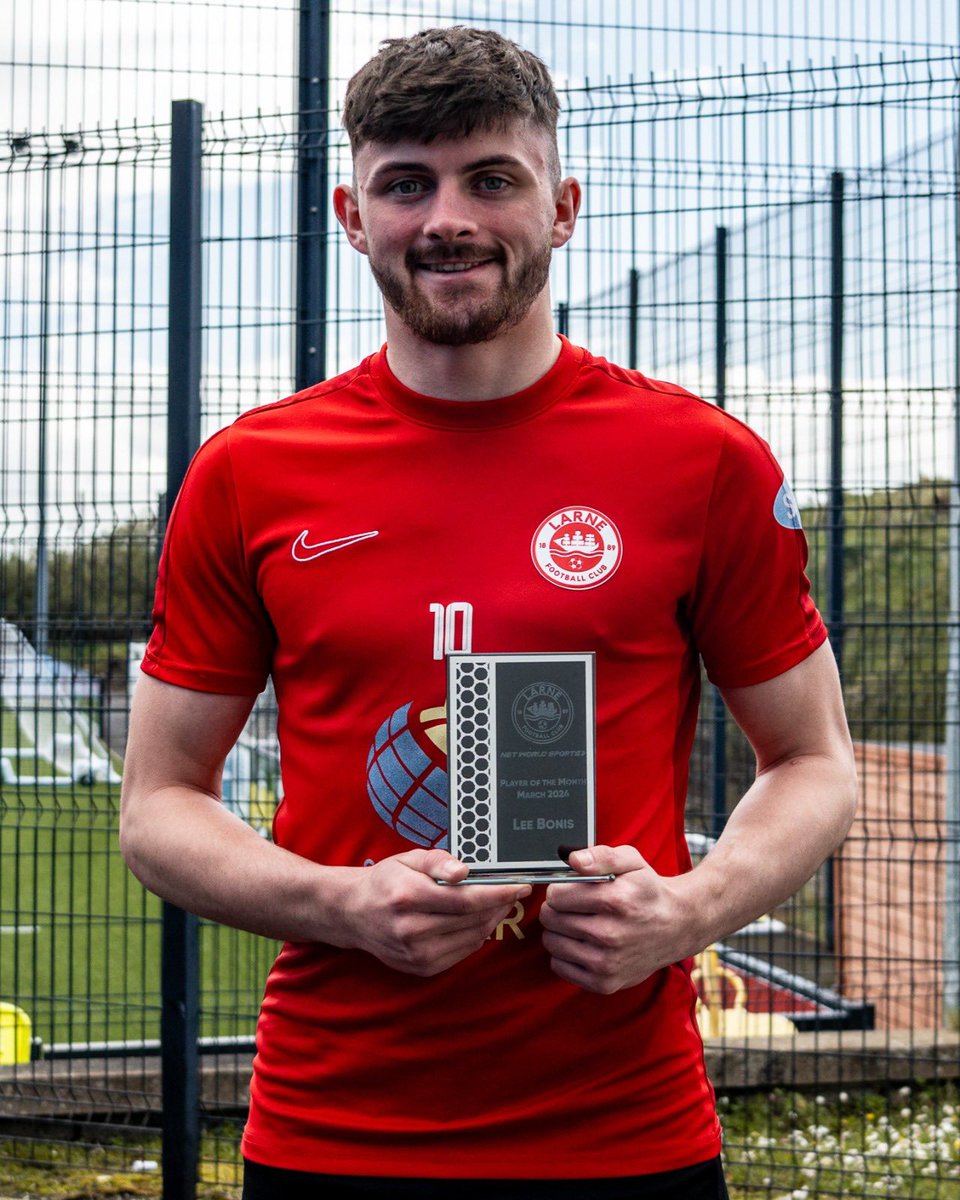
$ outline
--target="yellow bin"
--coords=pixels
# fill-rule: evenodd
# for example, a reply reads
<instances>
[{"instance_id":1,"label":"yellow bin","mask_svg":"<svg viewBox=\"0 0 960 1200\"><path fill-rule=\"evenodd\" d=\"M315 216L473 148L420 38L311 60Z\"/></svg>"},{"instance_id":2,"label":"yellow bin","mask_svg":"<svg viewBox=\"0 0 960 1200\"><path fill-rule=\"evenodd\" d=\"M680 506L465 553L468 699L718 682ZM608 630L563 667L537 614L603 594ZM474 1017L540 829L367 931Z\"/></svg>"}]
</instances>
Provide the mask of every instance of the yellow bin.
<instances>
[{"instance_id":1,"label":"yellow bin","mask_svg":"<svg viewBox=\"0 0 960 1200\"><path fill-rule=\"evenodd\" d=\"M31 1058L31 1022L27 1012L9 1003L0 1002L0 1065L10 1065L29 1062Z\"/></svg>"}]
</instances>

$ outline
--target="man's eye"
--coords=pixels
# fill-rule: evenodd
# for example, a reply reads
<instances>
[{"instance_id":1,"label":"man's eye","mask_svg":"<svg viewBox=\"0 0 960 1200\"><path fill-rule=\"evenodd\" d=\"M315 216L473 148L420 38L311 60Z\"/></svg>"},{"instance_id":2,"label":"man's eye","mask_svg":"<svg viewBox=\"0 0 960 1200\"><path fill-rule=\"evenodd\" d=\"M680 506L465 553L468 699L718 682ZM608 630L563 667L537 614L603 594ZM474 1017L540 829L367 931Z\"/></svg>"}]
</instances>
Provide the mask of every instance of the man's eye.
<instances>
[{"instance_id":1,"label":"man's eye","mask_svg":"<svg viewBox=\"0 0 960 1200\"><path fill-rule=\"evenodd\" d=\"M508 181L501 177L497 176L489 176L483 178L480 182L481 189L487 191L500 191L505 189L508 185Z\"/></svg>"},{"instance_id":2,"label":"man's eye","mask_svg":"<svg viewBox=\"0 0 960 1200\"><path fill-rule=\"evenodd\" d=\"M422 189L422 185L418 181L411 179L401 179L390 185L389 191L396 194L405 195L415 195Z\"/></svg>"}]
</instances>

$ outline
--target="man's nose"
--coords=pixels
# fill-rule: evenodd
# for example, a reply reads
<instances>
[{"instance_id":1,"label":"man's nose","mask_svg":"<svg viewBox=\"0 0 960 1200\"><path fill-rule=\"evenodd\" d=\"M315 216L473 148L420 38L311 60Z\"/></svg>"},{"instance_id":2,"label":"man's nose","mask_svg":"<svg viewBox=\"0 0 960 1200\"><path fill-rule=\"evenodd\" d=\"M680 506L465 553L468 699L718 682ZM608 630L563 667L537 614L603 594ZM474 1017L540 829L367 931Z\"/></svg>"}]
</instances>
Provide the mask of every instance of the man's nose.
<instances>
[{"instance_id":1,"label":"man's nose","mask_svg":"<svg viewBox=\"0 0 960 1200\"><path fill-rule=\"evenodd\" d=\"M451 242L476 235L478 227L472 212L470 199L455 182L438 185L431 200L424 224L423 234L432 239Z\"/></svg>"}]
</instances>

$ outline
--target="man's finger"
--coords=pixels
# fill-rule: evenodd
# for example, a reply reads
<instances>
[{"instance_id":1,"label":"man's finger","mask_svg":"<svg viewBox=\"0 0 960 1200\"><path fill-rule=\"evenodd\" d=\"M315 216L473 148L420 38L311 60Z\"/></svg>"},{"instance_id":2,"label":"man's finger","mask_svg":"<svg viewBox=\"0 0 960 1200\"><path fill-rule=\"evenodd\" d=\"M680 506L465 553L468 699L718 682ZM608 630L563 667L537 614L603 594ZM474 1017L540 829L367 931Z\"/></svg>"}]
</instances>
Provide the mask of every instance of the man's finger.
<instances>
[{"instance_id":1,"label":"man's finger","mask_svg":"<svg viewBox=\"0 0 960 1200\"><path fill-rule=\"evenodd\" d=\"M603 949L586 941L555 933L545 932L543 936L543 945L551 959L567 962L594 972L600 970L604 965Z\"/></svg>"},{"instance_id":2,"label":"man's finger","mask_svg":"<svg viewBox=\"0 0 960 1200\"><path fill-rule=\"evenodd\" d=\"M575 963L554 958L550 962L551 969L558 977L586 991L598 994L608 994L618 989L614 984L603 977L599 977L587 968Z\"/></svg>"},{"instance_id":3,"label":"man's finger","mask_svg":"<svg viewBox=\"0 0 960 1200\"><path fill-rule=\"evenodd\" d=\"M514 902L490 908L485 908L461 914L444 915L441 923L435 925L436 935L443 937L459 933L479 933L483 940L503 921L515 912L516 906ZM434 920L438 914L431 914Z\"/></svg>"},{"instance_id":4,"label":"man's finger","mask_svg":"<svg viewBox=\"0 0 960 1200\"><path fill-rule=\"evenodd\" d=\"M545 904L557 912L590 914L611 911L615 908L613 889L617 887L617 879L609 882L579 884L575 883L553 884L546 890ZM611 874L621 876L647 867L647 863L636 848L628 845L613 847L600 845L571 853L569 863L580 874L598 875Z\"/></svg>"},{"instance_id":5,"label":"man's finger","mask_svg":"<svg viewBox=\"0 0 960 1200\"><path fill-rule=\"evenodd\" d=\"M435 880L442 879L450 883L456 883L467 876L469 868L445 850L434 849L432 850L411 850L396 856L396 861Z\"/></svg>"},{"instance_id":6,"label":"man's finger","mask_svg":"<svg viewBox=\"0 0 960 1200\"><path fill-rule=\"evenodd\" d=\"M429 883L429 892L424 898L424 911L439 914L462 914L477 917L503 907L509 908L532 893L532 888L525 884L508 884L481 887L457 886L469 875L469 867L442 850L409 852L398 856L398 860L424 876ZM439 880L450 886L437 887Z\"/></svg>"},{"instance_id":7,"label":"man's finger","mask_svg":"<svg viewBox=\"0 0 960 1200\"><path fill-rule=\"evenodd\" d=\"M611 944L612 939L607 934L607 924L598 929L598 916L595 912L581 913L567 911L561 912L548 905L543 905L540 912L540 922L544 929L556 935L579 942L590 942L601 946Z\"/></svg>"},{"instance_id":8,"label":"man's finger","mask_svg":"<svg viewBox=\"0 0 960 1200\"><path fill-rule=\"evenodd\" d=\"M635 847L628 845L612 847L603 844L571 852L569 859L569 865L580 874L623 874L629 871L641 869L647 866L645 859Z\"/></svg>"},{"instance_id":9,"label":"man's finger","mask_svg":"<svg viewBox=\"0 0 960 1200\"><path fill-rule=\"evenodd\" d=\"M501 887L441 887L434 882L428 884L429 891L417 897L417 906L422 913L446 918L463 917L464 928L472 922L475 927L477 919L504 908L511 910L516 903L530 895L532 890L528 885L505 885Z\"/></svg>"},{"instance_id":10,"label":"man's finger","mask_svg":"<svg viewBox=\"0 0 960 1200\"><path fill-rule=\"evenodd\" d=\"M449 968L479 950L495 931L500 921L507 919L514 910L512 905L491 913L476 914L471 918L464 918L465 924L434 926L422 941L408 947L406 951L393 955L388 964L404 972L424 976L437 974Z\"/></svg>"}]
</instances>

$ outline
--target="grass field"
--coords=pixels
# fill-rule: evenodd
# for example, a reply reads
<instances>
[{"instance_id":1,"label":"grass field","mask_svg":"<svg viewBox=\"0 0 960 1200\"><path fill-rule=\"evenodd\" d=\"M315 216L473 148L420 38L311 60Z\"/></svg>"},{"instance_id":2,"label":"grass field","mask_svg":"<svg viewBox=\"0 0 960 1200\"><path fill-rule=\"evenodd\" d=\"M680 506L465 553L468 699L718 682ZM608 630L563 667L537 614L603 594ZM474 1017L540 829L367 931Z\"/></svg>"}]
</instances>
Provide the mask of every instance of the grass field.
<instances>
[{"instance_id":1,"label":"grass field","mask_svg":"<svg viewBox=\"0 0 960 1200\"><path fill-rule=\"evenodd\" d=\"M153 1039L159 1036L160 966L160 904L126 871L117 841L119 787L105 784L73 785L53 787L0 787L0 1000L22 1007L32 1019L33 1033L47 1043ZM205 925L201 926L202 1034L223 1035L252 1034L263 981L275 949L271 943L236 931Z\"/></svg>"},{"instance_id":2,"label":"grass field","mask_svg":"<svg viewBox=\"0 0 960 1200\"><path fill-rule=\"evenodd\" d=\"M888 1092L838 1093L822 1096L786 1091L718 1099L725 1136L725 1160L731 1200L765 1197L771 1200L849 1200L856 1197L913 1198L917 1200L956 1200L960 1193L960 1096L955 1085L936 1088L901 1088ZM88 1149L71 1143L0 1142L0 1196L25 1196L80 1200L88 1197L159 1196L161 1182L158 1171L130 1173L136 1158L160 1161L159 1139L144 1137ZM202 1142L199 1195L205 1200L237 1200L241 1178L237 1125L210 1129Z\"/></svg>"}]
</instances>

